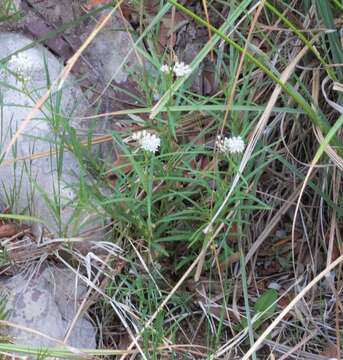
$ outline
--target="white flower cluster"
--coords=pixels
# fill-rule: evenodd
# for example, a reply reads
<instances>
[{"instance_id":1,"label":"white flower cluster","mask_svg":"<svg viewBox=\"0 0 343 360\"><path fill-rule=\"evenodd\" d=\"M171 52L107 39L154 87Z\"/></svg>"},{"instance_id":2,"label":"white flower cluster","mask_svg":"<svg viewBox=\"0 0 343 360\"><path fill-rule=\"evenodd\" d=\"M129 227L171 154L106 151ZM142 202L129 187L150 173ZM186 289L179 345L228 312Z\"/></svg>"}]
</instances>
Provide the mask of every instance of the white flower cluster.
<instances>
[{"instance_id":1,"label":"white flower cluster","mask_svg":"<svg viewBox=\"0 0 343 360\"><path fill-rule=\"evenodd\" d=\"M147 151L153 152L153 153L157 152L160 146L161 139L157 136L154 134L150 133L145 130L140 131L136 132L131 136L133 140L137 141L141 148Z\"/></svg>"},{"instance_id":2,"label":"white flower cluster","mask_svg":"<svg viewBox=\"0 0 343 360\"><path fill-rule=\"evenodd\" d=\"M243 152L245 148L245 144L243 139L239 136L235 136L228 138L229 137L218 136L215 144L219 151L223 153L235 154L236 153L241 153Z\"/></svg>"},{"instance_id":3,"label":"white flower cluster","mask_svg":"<svg viewBox=\"0 0 343 360\"><path fill-rule=\"evenodd\" d=\"M160 69L162 73L169 73L173 71L176 77L181 77L187 75L189 75L191 72L192 71L189 65L184 63L185 62L176 62L174 66L172 67L166 64L162 65Z\"/></svg>"}]
</instances>

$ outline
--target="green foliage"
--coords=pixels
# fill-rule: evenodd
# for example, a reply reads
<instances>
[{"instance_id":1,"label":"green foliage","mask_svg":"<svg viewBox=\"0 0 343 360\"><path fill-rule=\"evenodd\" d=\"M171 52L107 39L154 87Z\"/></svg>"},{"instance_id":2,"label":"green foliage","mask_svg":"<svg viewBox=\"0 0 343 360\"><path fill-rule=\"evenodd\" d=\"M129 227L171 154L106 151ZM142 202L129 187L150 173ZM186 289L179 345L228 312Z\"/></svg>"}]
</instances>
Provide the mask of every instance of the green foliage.
<instances>
[{"instance_id":1,"label":"green foliage","mask_svg":"<svg viewBox=\"0 0 343 360\"><path fill-rule=\"evenodd\" d=\"M267 290L252 304L246 271L245 255L270 219L280 208L278 200L285 203L296 186L304 181L313 156L318 163L330 143L339 154L343 153L339 133L343 120L333 121L337 116L321 97L318 107L311 91L313 66L320 71L320 79L327 76L342 82L342 68L333 64L343 64L342 48L338 32L310 33L312 28L336 29L341 7L339 0L293 2L294 6L287 1L266 1L253 33L254 42L247 43L247 33L255 12L249 12L255 1L207 1L208 5L222 22L207 24L205 17L186 2L172 0L159 2L161 6L154 16L146 14L143 1L133 0L133 6L142 14L142 34L132 34L137 53L149 64L140 74L131 74L141 91L141 97L113 85L114 90L124 92L137 106L120 112L130 127L109 133L119 152L119 162L100 160L92 151L92 129L88 134L88 144L84 147L66 116L62 116L59 102L50 101L51 122L53 129L60 178L65 150L71 151L79 163L81 171L77 199L74 204L75 211L67 224L60 224L61 206L58 190L52 199L45 198L60 225L61 235L72 228L75 235L81 232L79 218L82 211L97 212L99 219L113 221L108 238L124 248L129 269L111 279L106 290L111 297L126 305L138 329L143 328L183 274L208 244L209 239L202 231L222 204L243 160L241 154L220 154L214 151L216 134L241 135L248 143L276 85L283 90L230 199L215 223L214 230L221 229L211 240L213 252L206 251L200 269L208 284L223 282L219 297L210 286L201 290L210 300L217 299L221 307L219 320L211 318L210 310L204 316L206 344L216 350L222 340L233 336L225 322L231 299L237 295L229 283L233 281L242 285L243 297L237 300L245 317L234 329L239 331L248 328L251 346L255 337L276 313L278 293L272 289ZM188 19L192 19L202 28L211 30L213 36L197 53L190 65L194 77L212 51L216 56L216 63L211 69L218 82L218 92L213 96L196 93L191 87L192 81L186 77L174 78L160 72L160 65L174 61L168 49L158 50L161 25L173 6ZM178 335L185 325L198 320L198 309L199 290L177 290L156 317L151 327L142 332L142 346L151 359L159 358L159 347L172 340L179 341ZM321 227L335 213L338 225L343 219L342 201L333 199L333 166L318 167L318 177L310 178L307 184L309 202L302 213L302 224L313 209L321 208ZM127 140L137 128L153 132L161 139L161 150L153 155ZM286 83L280 80L280 74L292 59L288 58L290 44L308 47L309 62L304 58ZM5 345L0 349L44 356L50 354L68 358L71 354L65 349L50 349L45 353L38 349L28 349ZM95 15L98 10L94 9L82 17L55 30L39 42L58 35ZM293 252L274 256L284 271L293 271ZM237 254L241 256L239 271L233 271L233 264L224 267L227 258ZM312 24L308 30L301 27L307 15L305 9L315 9L317 18L311 17ZM22 221L40 221L26 215L7 215L1 216ZM316 126L322 130L324 138L320 145L311 132ZM227 17L215 11L218 4L230 7ZM235 81L241 56L247 48L241 72ZM92 351L92 355L114 355L115 351ZM298 338L305 327L302 323L297 332ZM44 196L44 191L33 182L33 186ZM85 181L89 173L95 181ZM321 166L331 161L327 156ZM218 274L216 259L221 267ZM0 317L5 308L0 306ZM100 306L107 307L103 299Z\"/></svg>"},{"instance_id":2,"label":"green foliage","mask_svg":"<svg viewBox=\"0 0 343 360\"><path fill-rule=\"evenodd\" d=\"M17 21L20 19L21 15L17 8L16 7L15 2L12 0L1 0L0 5L0 22L9 21Z\"/></svg>"}]
</instances>

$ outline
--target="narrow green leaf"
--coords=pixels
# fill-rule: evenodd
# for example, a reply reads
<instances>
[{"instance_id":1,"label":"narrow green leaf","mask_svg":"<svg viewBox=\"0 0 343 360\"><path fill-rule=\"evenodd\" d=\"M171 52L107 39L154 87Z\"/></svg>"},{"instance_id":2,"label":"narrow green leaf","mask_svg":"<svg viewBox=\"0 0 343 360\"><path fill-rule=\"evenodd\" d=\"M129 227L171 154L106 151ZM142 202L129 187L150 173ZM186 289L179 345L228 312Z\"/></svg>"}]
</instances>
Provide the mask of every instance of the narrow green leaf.
<instances>
[{"instance_id":1,"label":"narrow green leaf","mask_svg":"<svg viewBox=\"0 0 343 360\"><path fill-rule=\"evenodd\" d=\"M0 219L8 219L22 221L32 222L45 224L45 221L41 219L34 217L26 215L10 214L0 214Z\"/></svg>"}]
</instances>

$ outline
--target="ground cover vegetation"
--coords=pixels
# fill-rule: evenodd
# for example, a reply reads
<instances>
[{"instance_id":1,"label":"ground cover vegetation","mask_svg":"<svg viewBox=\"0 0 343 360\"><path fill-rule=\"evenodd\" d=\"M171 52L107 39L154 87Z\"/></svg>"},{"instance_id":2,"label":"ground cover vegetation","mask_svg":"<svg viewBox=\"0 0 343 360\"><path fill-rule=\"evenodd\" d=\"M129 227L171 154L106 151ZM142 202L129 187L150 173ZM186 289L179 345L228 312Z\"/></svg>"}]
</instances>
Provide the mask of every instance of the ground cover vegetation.
<instances>
[{"instance_id":1,"label":"ground cover vegetation","mask_svg":"<svg viewBox=\"0 0 343 360\"><path fill-rule=\"evenodd\" d=\"M88 298L80 306L80 311L88 310L98 329L98 349L82 349L76 354L67 348L33 349L12 344L10 339L0 337L0 349L4 354L17 353L70 358L87 357L161 359L338 359L342 350L342 214L341 172L343 168L342 125L343 54L342 49L343 3L339 0L284 0L118 1L79 1L80 16L33 41L45 43L48 38L58 38L71 28L82 27L84 19L95 18L93 36L105 30L104 17L96 18L99 10L116 13L126 21L132 42L128 49L143 63L142 72L130 74L135 89L121 89L107 78L104 88L119 92L127 97L118 107L102 106L108 93L98 93L97 100L80 121L91 121L86 140L78 138L67 117L62 115L56 99L48 101L56 140L54 153L34 156L58 156L63 163L63 152L70 152L77 160L82 174L91 175L94 180L89 183L80 176L74 216L85 210L96 214L103 223L106 243L98 242L91 258L76 250L66 233L71 228L58 221L61 211L57 195L50 206L60 227L58 249L43 246L39 258L79 270L80 279L90 282L89 273L93 274ZM0 236L7 238L22 232L35 216L28 211L15 214L9 206L0 216ZM10 1L2 1L0 21L13 24L23 16ZM4 245L1 249L2 270L19 271L14 259ZM92 126L107 117L115 125L100 136L92 133ZM99 143L114 146L114 156L101 159L96 149ZM189 56L189 44L200 38L200 47ZM73 228L73 238L83 238L82 229ZM119 248L102 253L108 242ZM25 268L38 258L26 257ZM0 304L0 314L5 325L6 313ZM5 66L10 59L1 59L1 66Z\"/></svg>"}]
</instances>

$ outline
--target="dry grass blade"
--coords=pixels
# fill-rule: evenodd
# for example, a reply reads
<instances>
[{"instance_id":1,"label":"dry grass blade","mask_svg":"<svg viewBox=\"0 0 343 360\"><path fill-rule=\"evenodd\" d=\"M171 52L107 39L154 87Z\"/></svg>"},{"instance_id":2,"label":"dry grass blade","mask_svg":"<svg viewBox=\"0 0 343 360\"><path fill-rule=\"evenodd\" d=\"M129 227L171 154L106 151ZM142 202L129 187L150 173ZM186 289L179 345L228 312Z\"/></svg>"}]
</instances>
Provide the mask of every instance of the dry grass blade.
<instances>
[{"instance_id":1,"label":"dry grass blade","mask_svg":"<svg viewBox=\"0 0 343 360\"><path fill-rule=\"evenodd\" d=\"M207 23L210 24L210 20L208 11L207 0L202 0L203 7L205 14ZM211 29L209 25L208 28L208 32L209 40L211 40L212 36ZM211 61L214 62L214 57L213 50L210 51Z\"/></svg>"}]
</instances>

